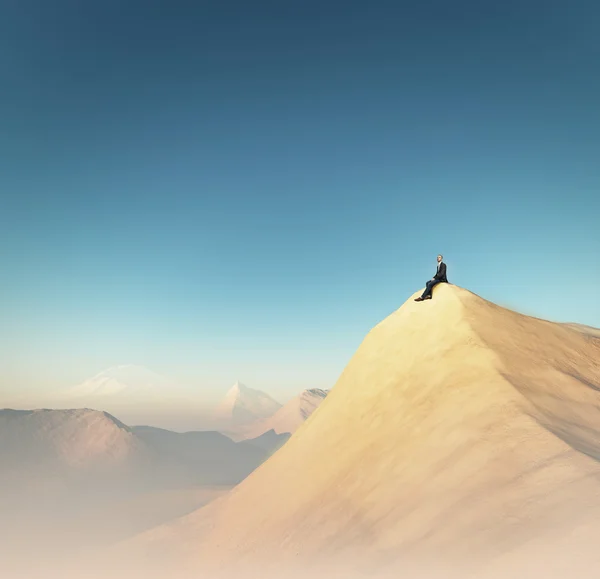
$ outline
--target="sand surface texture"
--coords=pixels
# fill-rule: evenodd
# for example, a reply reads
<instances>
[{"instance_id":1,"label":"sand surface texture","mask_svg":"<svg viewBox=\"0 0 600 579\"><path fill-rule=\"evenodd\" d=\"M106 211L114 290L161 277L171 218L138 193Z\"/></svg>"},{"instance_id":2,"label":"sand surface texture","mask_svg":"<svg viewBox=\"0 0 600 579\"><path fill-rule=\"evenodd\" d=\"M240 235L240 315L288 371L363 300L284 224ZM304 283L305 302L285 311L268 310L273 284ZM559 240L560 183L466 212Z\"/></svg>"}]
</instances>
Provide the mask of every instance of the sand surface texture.
<instances>
[{"instance_id":1,"label":"sand surface texture","mask_svg":"<svg viewBox=\"0 0 600 579\"><path fill-rule=\"evenodd\" d=\"M369 332L326 399L283 448L226 496L168 526L157 528L136 538L135 545L163 562L174 561L182 569L205 570L210 577L280 574L286 570L334 569L381 576L393 569L462 569L461 578L472 572L476 576L528 576L526 571L546 570L547 577L576 570L573 565L598 565L596 539L600 533L600 340L591 332L526 316L501 308L459 287L444 284L437 287L432 300L416 304L412 298Z\"/></svg>"}]
</instances>

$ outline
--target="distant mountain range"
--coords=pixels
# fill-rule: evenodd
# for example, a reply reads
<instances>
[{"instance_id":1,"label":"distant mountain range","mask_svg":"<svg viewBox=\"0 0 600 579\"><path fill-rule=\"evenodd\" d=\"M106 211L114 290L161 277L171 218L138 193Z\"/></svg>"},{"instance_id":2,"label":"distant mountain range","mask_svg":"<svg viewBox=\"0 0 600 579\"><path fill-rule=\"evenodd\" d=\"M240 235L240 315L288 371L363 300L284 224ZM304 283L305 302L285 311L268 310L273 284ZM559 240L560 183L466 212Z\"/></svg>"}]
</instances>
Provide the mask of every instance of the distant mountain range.
<instances>
[{"instance_id":1,"label":"distant mountain range","mask_svg":"<svg viewBox=\"0 0 600 579\"><path fill-rule=\"evenodd\" d=\"M238 483L288 440L289 434L277 434L272 431L255 439L237 443L219 432L205 431L178 433L148 426L136 426L131 429L136 437L142 441L160 457L161 469L167 469L171 478L176 474L176 480L187 481L193 484L208 485L225 485Z\"/></svg>"},{"instance_id":2,"label":"distant mountain range","mask_svg":"<svg viewBox=\"0 0 600 579\"><path fill-rule=\"evenodd\" d=\"M25 552L69 553L78 548L117 540L187 513L222 495L246 477L282 446L290 436L271 431L255 439L237 443L221 433L211 431L178 433L148 426L128 426L107 412L85 409L55 410L6 410L0 410L0 556L4 566L9 555L18 563L23 562ZM13 576L3 568L2 578Z\"/></svg>"},{"instance_id":3,"label":"distant mountain range","mask_svg":"<svg viewBox=\"0 0 600 579\"><path fill-rule=\"evenodd\" d=\"M256 419L250 422L242 424L235 424L225 433L235 440L240 440L257 437L268 431L272 431L279 434L284 433L292 434L304 423L326 398L328 391L319 389L310 389L304 391L284 405L280 407L272 414L266 417Z\"/></svg>"},{"instance_id":4,"label":"distant mountain range","mask_svg":"<svg viewBox=\"0 0 600 579\"><path fill-rule=\"evenodd\" d=\"M241 481L287 440L287 436L274 434L267 438L237 444L221 433L207 431L179 433L147 426L127 426L108 413L89 409L69 410L0 410L0 472L0 488L24 489L50 484L67 491L74 485L106 489L108 485L126 484L123 490L135 490L142 487L173 488L191 485L232 485Z\"/></svg>"},{"instance_id":5,"label":"distant mountain range","mask_svg":"<svg viewBox=\"0 0 600 579\"><path fill-rule=\"evenodd\" d=\"M70 553L75 550L119 540L189 513L226 494L278 451L325 398L326 391L307 390L283 405L264 392L236 382L215 409L203 405L191 389L144 367L126 364L108 368L73 387L54 394L43 403L52 409L31 409L29 400L23 399L14 407L30 409L0 409L0 557L5 568L7 556L17 566L30 559L24 553Z\"/></svg>"},{"instance_id":6,"label":"distant mountain range","mask_svg":"<svg viewBox=\"0 0 600 579\"><path fill-rule=\"evenodd\" d=\"M238 381L234 384L213 411L185 397L190 395L174 381L143 367L127 364L109 368L62 393L60 408L77 407L100 408L118 416L124 416L127 422L156 424L172 428L171 424L165 425L160 414L176 416L185 414L185 422L195 429L219 431L236 440L258 437L272 429L277 433L293 433L314 411L327 395L327 391L318 389L305 390L283 406L268 394L260 390L249 387Z\"/></svg>"}]
</instances>

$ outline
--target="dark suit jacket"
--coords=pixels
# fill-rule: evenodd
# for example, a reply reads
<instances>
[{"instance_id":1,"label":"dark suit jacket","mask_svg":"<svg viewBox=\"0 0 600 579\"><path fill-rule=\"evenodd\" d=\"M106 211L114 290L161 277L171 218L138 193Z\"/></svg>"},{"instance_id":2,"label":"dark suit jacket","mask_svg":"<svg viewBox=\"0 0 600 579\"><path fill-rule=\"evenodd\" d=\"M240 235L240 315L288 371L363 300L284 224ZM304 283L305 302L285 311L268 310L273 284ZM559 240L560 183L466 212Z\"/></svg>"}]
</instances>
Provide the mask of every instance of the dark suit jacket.
<instances>
[{"instance_id":1,"label":"dark suit jacket","mask_svg":"<svg viewBox=\"0 0 600 579\"><path fill-rule=\"evenodd\" d=\"M438 281L448 283L448 281L446 275L446 264L442 261L439 265L435 275L433 279L438 280Z\"/></svg>"}]
</instances>

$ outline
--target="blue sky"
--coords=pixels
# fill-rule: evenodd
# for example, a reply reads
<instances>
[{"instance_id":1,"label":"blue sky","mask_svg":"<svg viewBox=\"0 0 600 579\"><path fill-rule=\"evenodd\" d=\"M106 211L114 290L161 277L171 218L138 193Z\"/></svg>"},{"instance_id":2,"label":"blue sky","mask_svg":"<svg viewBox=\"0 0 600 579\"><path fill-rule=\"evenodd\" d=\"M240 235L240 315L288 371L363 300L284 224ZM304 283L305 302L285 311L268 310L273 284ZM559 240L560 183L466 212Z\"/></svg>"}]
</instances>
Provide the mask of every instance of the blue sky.
<instances>
[{"instance_id":1,"label":"blue sky","mask_svg":"<svg viewBox=\"0 0 600 579\"><path fill-rule=\"evenodd\" d=\"M432 275L438 251L447 257L449 280L496 302L536 316L600 326L599 270L600 150L600 8L593 1L447 2L252 2L124 1L27 0L3 3L0 16L0 348L0 388L40 392L70 385L114 364L135 363L191 383L205 396L217 396L237 379L284 398L305 387L331 387L367 330L400 305Z\"/></svg>"}]
</instances>

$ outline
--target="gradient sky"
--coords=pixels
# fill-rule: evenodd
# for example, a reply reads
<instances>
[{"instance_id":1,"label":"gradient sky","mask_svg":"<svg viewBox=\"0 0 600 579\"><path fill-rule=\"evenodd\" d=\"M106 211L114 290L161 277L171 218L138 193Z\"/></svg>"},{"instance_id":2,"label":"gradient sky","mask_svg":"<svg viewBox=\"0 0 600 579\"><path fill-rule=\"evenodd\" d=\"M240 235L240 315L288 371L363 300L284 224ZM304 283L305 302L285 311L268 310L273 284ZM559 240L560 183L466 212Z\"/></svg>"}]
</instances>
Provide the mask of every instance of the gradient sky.
<instances>
[{"instance_id":1,"label":"gradient sky","mask_svg":"<svg viewBox=\"0 0 600 579\"><path fill-rule=\"evenodd\" d=\"M591 1L399 1L341 2L291 1L14 0L1 3L0 21L0 389L38 392L71 386L111 365L134 362L190 384L205 396L218 396L237 379L283 399L306 387L331 387L368 329L399 306L433 274L437 252L445 253L450 281L501 304L544 318L600 326L600 103L600 5Z\"/></svg>"}]
</instances>

